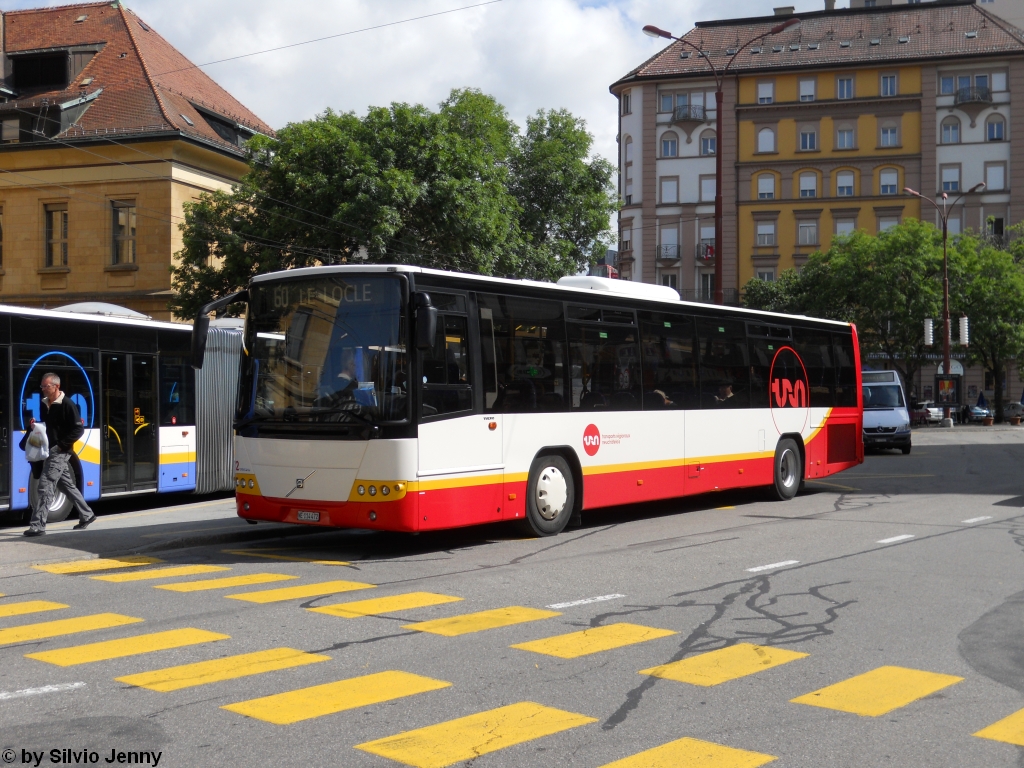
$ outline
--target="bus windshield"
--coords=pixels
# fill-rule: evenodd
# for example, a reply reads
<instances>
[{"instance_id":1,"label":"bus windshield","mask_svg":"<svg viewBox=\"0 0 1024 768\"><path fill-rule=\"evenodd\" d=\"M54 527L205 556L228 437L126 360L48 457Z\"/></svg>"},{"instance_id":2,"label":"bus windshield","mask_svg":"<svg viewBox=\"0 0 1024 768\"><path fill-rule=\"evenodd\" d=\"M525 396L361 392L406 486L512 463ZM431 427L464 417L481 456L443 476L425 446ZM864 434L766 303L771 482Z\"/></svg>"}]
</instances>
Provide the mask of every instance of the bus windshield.
<instances>
[{"instance_id":1,"label":"bus windshield","mask_svg":"<svg viewBox=\"0 0 1024 768\"><path fill-rule=\"evenodd\" d=\"M888 409L905 407L901 388L897 385L872 385L863 387L863 408L868 409Z\"/></svg>"},{"instance_id":2,"label":"bus windshield","mask_svg":"<svg viewBox=\"0 0 1024 768\"><path fill-rule=\"evenodd\" d=\"M406 333L400 280L394 277L328 276L255 283L251 288L245 343L249 353L237 417L246 422L330 423L353 425L402 420L407 417L407 374Z\"/></svg>"}]
</instances>

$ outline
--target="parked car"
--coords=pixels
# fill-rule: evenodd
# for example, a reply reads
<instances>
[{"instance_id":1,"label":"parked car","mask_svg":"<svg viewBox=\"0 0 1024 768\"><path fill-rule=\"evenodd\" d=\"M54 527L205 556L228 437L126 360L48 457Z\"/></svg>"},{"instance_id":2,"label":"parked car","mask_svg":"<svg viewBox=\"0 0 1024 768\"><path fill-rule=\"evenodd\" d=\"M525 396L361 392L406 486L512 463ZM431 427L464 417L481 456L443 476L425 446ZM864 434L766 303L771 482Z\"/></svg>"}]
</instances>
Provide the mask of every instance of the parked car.
<instances>
[{"instance_id":1,"label":"parked car","mask_svg":"<svg viewBox=\"0 0 1024 768\"><path fill-rule=\"evenodd\" d=\"M910 410L911 423L916 425L931 424L936 424L940 423L943 417L943 408L932 402L922 402L913 404Z\"/></svg>"},{"instance_id":2,"label":"parked car","mask_svg":"<svg viewBox=\"0 0 1024 768\"><path fill-rule=\"evenodd\" d=\"M1020 417L1024 417L1024 406L1021 402L1013 401L1014 402L1004 403L1004 418Z\"/></svg>"},{"instance_id":3,"label":"parked car","mask_svg":"<svg viewBox=\"0 0 1024 768\"><path fill-rule=\"evenodd\" d=\"M970 407L970 413L969 418L970 422L980 422L984 419L992 416L992 412L987 408L975 405Z\"/></svg>"}]
</instances>

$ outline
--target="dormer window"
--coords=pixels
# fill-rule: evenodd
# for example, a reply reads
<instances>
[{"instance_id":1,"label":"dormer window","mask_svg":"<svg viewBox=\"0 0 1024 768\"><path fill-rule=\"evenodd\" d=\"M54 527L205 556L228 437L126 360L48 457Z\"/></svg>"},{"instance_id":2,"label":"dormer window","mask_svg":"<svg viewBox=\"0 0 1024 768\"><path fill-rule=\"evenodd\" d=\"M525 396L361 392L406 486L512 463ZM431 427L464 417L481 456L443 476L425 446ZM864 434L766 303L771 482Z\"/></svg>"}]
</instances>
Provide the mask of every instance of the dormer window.
<instances>
[{"instance_id":1,"label":"dormer window","mask_svg":"<svg viewBox=\"0 0 1024 768\"><path fill-rule=\"evenodd\" d=\"M68 84L68 56L65 52L61 52L36 55L12 56L14 86L17 91L22 92L34 90L57 90L66 88Z\"/></svg>"},{"instance_id":2,"label":"dormer window","mask_svg":"<svg viewBox=\"0 0 1024 768\"><path fill-rule=\"evenodd\" d=\"M196 109L215 133L223 140L238 147L244 146L245 142L254 136L255 132L224 116L219 115L206 108L193 104Z\"/></svg>"}]
</instances>

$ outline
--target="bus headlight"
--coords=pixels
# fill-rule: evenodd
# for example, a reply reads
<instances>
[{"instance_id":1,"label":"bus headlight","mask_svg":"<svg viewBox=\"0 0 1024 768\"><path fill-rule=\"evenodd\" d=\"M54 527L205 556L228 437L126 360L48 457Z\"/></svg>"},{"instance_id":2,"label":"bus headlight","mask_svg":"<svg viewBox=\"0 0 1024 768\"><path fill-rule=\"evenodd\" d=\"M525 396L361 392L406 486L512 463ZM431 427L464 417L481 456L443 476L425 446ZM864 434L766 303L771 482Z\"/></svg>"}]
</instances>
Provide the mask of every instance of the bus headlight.
<instances>
[{"instance_id":1,"label":"bus headlight","mask_svg":"<svg viewBox=\"0 0 1024 768\"><path fill-rule=\"evenodd\" d=\"M362 484L357 487L357 492L360 496L365 495L365 488Z\"/></svg>"},{"instance_id":2,"label":"bus headlight","mask_svg":"<svg viewBox=\"0 0 1024 768\"><path fill-rule=\"evenodd\" d=\"M377 490L375 486L371 485L370 487L369 485L369 495L371 496L375 496L377 492Z\"/></svg>"},{"instance_id":3,"label":"bus headlight","mask_svg":"<svg viewBox=\"0 0 1024 768\"><path fill-rule=\"evenodd\" d=\"M248 482L248 486L251 490L255 487L255 483L253 479L250 478Z\"/></svg>"},{"instance_id":4,"label":"bus headlight","mask_svg":"<svg viewBox=\"0 0 1024 768\"><path fill-rule=\"evenodd\" d=\"M390 488L386 485L382 485L381 490L382 495L386 496L390 494Z\"/></svg>"}]
</instances>

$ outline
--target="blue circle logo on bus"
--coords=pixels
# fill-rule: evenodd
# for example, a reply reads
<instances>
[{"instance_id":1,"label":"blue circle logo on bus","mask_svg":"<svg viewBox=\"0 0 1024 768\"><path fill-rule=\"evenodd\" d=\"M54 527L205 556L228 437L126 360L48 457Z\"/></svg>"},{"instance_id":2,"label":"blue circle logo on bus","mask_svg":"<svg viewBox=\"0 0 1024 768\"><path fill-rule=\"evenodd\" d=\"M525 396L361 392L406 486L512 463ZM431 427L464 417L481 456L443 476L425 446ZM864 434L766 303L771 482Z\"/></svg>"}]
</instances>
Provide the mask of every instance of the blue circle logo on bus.
<instances>
[{"instance_id":1,"label":"blue circle logo on bus","mask_svg":"<svg viewBox=\"0 0 1024 768\"><path fill-rule=\"evenodd\" d=\"M775 423L780 433L803 430L807 423L809 400L809 383L806 370L801 359L794 349L785 345L777 351L772 362L769 379L769 401Z\"/></svg>"},{"instance_id":2,"label":"blue circle logo on bus","mask_svg":"<svg viewBox=\"0 0 1024 768\"><path fill-rule=\"evenodd\" d=\"M19 397L19 401L21 405L19 416L22 430L27 429L24 421L25 403L25 390L34 370L41 360L54 355L66 358L78 368L82 375L88 390L88 397L81 393L72 394L71 398L78 408L82 417L84 429L94 429L95 410L94 406L95 400L91 382L88 374L82 365L72 356L65 352L54 350L37 357L31 364L24 377Z\"/></svg>"}]
</instances>

